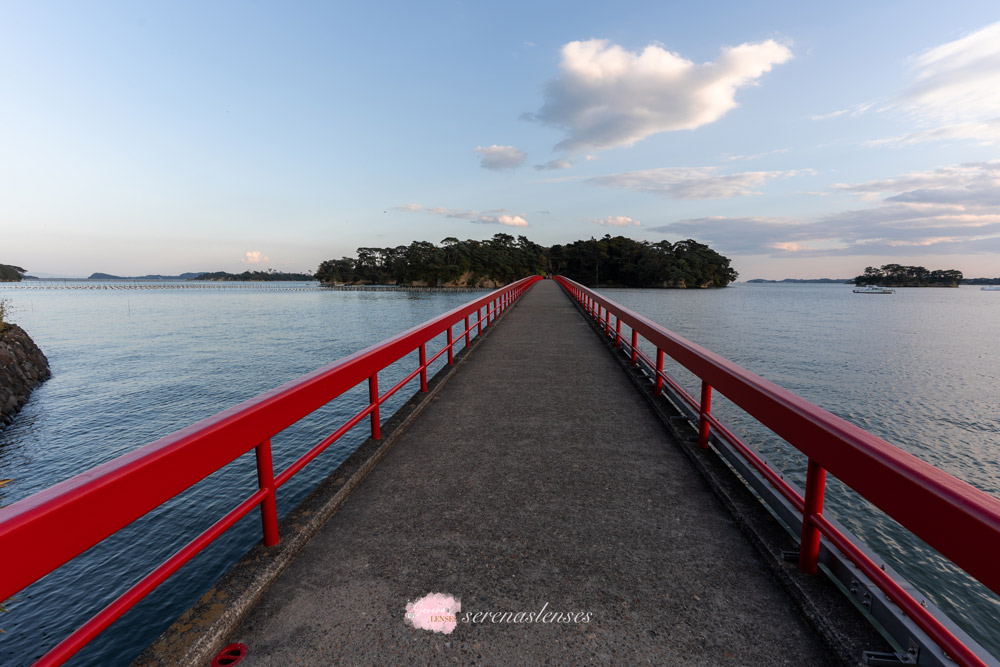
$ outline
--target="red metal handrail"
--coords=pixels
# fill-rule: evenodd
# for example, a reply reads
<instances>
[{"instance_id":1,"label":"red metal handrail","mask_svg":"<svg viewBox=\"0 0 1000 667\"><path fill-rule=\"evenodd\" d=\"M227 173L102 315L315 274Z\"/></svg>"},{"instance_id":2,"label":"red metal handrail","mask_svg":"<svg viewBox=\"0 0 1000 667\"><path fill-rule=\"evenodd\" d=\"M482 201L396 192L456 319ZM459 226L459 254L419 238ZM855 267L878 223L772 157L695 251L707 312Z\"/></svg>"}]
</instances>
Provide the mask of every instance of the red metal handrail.
<instances>
[{"instance_id":1,"label":"red metal handrail","mask_svg":"<svg viewBox=\"0 0 1000 667\"><path fill-rule=\"evenodd\" d=\"M468 347L473 326L480 332L541 277L531 276L506 286L361 351L26 498L0 509L0 551L5 559L0 579L0 600L4 600L249 451L256 448L259 490L238 505L42 657L35 665L60 665L256 506L261 506L264 543L270 546L279 542L275 490L365 417L371 417L372 439L380 438L379 406L414 377L421 376L421 391L426 391L426 367L446 351L451 364L453 346L462 339ZM368 405L275 477L272 465L270 438L367 379L371 393ZM378 392L377 373L417 349L421 358L418 368L383 395ZM442 350L426 361L425 343L447 331L448 341ZM464 329L455 338L451 335L453 326L464 321Z\"/></svg>"},{"instance_id":2,"label":"red metal handrail","mask_svg":"<svg viewBox=\"0 0 1000 667\"><path fill-rule=\"evenodd\" d=\"M640 356L655 373L657 389L664 381L680 393L681 398L698 412L699 447L707 447L710 429L728 442L803 515L800 568L813 574L816 570L820 534L828 538L906 612L921 629L962 665L986 664L821 515L826 471L833 475L994 592L1000 594L1000 569L995 565L1000 548L1000 500L960 480L848 422L572 280L557 275L557 280L616 346L628 350L633 367ZM809 471L804 499L710 413L710 396L713 388L807 456ZM700 404L661 369L663 352L703 381ZM656 347L658 360L655 365L637 348L639 335ZM632 330L630 346L621 332L622 321ZM610 316L617 319L612 333Z\"/></svg>"}]
</instances>

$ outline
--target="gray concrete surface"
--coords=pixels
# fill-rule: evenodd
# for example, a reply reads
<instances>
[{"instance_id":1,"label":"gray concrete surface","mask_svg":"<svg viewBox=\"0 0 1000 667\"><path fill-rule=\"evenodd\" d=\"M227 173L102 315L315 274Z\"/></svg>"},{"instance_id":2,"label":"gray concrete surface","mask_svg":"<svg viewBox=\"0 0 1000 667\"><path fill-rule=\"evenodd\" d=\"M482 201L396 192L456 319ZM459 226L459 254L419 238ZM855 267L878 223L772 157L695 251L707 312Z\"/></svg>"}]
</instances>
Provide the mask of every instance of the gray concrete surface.
<instances>
[{"instance_id":1,"label":"gray concrete surface","mask_svg":"<svg viewBox=\"0 0 1000 667\"><path fill-rule=\"evenodd\" d=\"M245 665L408 664L496 664L823 665L835 661L698 475L570 301L552 281L538 283L512 309L330 519L279 576L231 638L249 646ZM462 599L458 625L450 635L415 629L404 621L406 603L430 593L446 593ZM546 612L586 612L589 623L461 622L477 612L534 612L546 606Z\"/></svg>"}]
</instances>

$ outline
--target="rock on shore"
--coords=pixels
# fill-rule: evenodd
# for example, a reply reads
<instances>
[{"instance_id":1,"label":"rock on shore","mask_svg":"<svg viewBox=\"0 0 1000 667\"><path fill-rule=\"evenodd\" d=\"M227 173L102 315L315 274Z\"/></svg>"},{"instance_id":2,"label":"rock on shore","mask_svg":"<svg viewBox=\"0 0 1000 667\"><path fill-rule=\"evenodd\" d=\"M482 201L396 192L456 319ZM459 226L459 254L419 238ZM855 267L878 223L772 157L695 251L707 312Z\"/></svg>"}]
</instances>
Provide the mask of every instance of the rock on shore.
<instances>
[{"instance_id":1,"label":"rock on shore","mask_svg":"<svg viewBox=\"0 0 1000 667\"><path fill-rule=\"evenodd\" d=\"M25 331L18 326L7 323L0 335L0 425L10 424L14 416L27 401L33 389L51 376L47 358Z\"/></svg>"}]
</instances>

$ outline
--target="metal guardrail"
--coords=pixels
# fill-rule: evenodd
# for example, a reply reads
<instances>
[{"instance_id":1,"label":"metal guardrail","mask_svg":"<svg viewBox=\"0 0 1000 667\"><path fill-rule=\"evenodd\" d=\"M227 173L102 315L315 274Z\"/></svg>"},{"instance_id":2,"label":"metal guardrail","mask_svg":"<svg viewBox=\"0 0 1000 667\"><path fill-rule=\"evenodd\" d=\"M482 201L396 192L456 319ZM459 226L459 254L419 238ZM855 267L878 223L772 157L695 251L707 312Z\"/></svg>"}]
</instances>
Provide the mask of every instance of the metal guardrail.
<instances>
[{"instance_id":1,"label":"metal guardrail","mask_svg":"<svg viewBox=\"0 0 1000 667\"><path fill-rule=\"evenodd\" d=\"M572 280L556 276L558 282L611 341L627 355L632 366L644 367L658 395L666 393L698 430L698 447L708 449L710 442L800 538L799 568L813 575L821 563L891 635L903 651L890 658L898 664L999 665L998 661L929 602L914 599L915 589L888 565L876 565L875 555L839 523L822 514L827 471L994 592L1000 594L1000 501L881 439ZM805 494L774 471L765 460L710 413L713 388L808 457ZM700 401L696 400L662 369L665 354L702 380ZM657 349L655 362L639 349L640 336ZM870 656L869 664L892 664L883 656ZM622 333L623 322L630 330Z\"/></svg>"},{"instance_id":2,"label":"metal guardrail","mask_svg":"<svg viewBox=\"0 0 1000 667\"><path fill-rule=\"evenodd\" d=\"M62 664L256 506L261 508L264 543L269 546L279 543L276 490L354 426L369 416L372 439L380 439L380 405L414 378L420 377L420 391L427 392L427 367L444 354L451 365L455 346L463 339L465 346L541 277L531 276L506 286L368 348L26 498L0 509L0 551L4 560L0 578L1 602L251 450L255 448L259 489L160 565L39 659L35 666ZM369 386L369 404L279 474L273 472L270 438L366 380ZM384 394L378 391L378 373L415 350L419 351L419 366ZM446 332L447 344L428 359L425 343ZM455 337L454 326L464 326Z\"/></svg>"}]
</instances>

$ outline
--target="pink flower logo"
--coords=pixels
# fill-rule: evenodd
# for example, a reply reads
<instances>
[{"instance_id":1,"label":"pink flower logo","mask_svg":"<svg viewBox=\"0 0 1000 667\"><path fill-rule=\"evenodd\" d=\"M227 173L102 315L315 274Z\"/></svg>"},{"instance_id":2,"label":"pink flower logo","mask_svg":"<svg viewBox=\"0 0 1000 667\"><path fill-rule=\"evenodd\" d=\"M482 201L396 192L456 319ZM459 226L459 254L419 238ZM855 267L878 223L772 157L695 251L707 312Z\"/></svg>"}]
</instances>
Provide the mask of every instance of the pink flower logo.
<instances>
[{"instance_id":1,"label":"pink flower logo","mask_svg":"<svg viewBox=\"0 0 1000 667\"><path fill-rule=\"evenodd\" d=\"M461 610L461 603L459 598L440 593L431 593L414 602L408 602L406 606L405 622L416 628L447 634L453 632L457 624L458 614Z\"/></svg>"}]
</instances>

